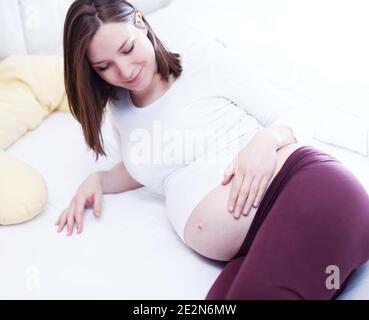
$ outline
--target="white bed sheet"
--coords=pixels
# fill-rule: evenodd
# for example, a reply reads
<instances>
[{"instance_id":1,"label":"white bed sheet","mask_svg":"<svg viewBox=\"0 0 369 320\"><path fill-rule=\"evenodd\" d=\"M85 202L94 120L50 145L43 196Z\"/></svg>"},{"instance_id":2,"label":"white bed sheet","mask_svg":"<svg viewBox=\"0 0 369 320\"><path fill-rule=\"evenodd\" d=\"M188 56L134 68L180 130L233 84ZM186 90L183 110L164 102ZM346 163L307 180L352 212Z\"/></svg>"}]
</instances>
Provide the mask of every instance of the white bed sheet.
<instances>
[{"instance_id":1,"label":"white bed sheet","mask_svg":"<svg viewBox=\"0 0 369 320\"><path fill-rule=\"evenodd\" d=\"M57 234L54 224L61 211L69 202L80 183L88 174L97 170L104 170L113 166L119 159L108 118L102 129L109 155L95 163L93 153L85 147L79 124L68 114L58 112L50 115L39 127L22 138L6 151L23 160L40 172L46 181L49 192L48 202L43 213L33 220L23 224L0 228L0 299L186 299L204 299L209 289L226 263L211 260L200 255L182 243L170 224L165 212L164 199L142 188L119 194L104 195L102 216L98 222L94 217L90 208L86 210L83 234L68 238L64 234ZM316 145L329 152L350 167L369 191L369 163L367 159L348 151L320 143L316 140ZM369 262L357 272L345 292L341 295L341 299L369 299Z\"/></svg>"}]
</instances>

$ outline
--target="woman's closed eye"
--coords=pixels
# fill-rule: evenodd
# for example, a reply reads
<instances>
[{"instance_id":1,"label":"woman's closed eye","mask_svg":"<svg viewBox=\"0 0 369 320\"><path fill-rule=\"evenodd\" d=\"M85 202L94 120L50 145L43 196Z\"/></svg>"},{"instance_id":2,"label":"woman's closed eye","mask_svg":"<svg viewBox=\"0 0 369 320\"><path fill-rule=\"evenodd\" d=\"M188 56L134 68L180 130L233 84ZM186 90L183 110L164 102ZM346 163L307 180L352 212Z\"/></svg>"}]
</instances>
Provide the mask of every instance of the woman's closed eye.
<instances>
[{"instance_id":1,"label":"woman's closed eye","mask_svg":"<svg viewBox=\"0 0 369 320\"><path fill-rule=\"evenodd\" d=\"M98 70L102 72L107 70L109 67L109 65L103 68L98 68Z\"/></svg>"},{"instance_id":2,"label":"woman's closed eye","mask_svg":"<svg viewBox=\"0 0 369 320\"><path fill-rule=\"evenodd\" d=\"M135 46L134 43L133 43L131 48L126 52L123 53L125 54L129 54L133 51Z\"/></svg>"},{"instance_id":3,"label":"woman's closed eye","mask_svg":"<svg viewBox=\"0 0 369 320\"><path fill-rule=\"evenodd\" d=\"M107 70L110 66L109 63L107 66L102 68L97 68L100 69L98 70L102 72ZM131 49L126 52L123 52L123 54L127 54L126 55L131 53L134 49L134 43L131 48Z\"/></svg>"}]
</instances>

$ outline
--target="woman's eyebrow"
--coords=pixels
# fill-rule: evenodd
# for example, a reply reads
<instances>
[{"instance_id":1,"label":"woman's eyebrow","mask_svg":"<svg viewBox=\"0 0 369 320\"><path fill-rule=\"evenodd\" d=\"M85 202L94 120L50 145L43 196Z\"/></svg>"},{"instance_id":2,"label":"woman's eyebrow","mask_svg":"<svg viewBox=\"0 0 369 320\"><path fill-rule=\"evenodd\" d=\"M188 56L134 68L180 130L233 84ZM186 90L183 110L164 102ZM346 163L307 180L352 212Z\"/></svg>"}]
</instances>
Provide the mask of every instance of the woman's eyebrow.
<instances>
[{"instance_id":1,"label":"woman's eyebrow","mask_svg":"<svg viewBox=\"0 0 369 320\"><path fill-rule=\"evenodd\" d=\"M124 47L128 41L130 41L134 40L135 37L133 36L132 35L129 39L125 40L121 46L117 51L118 52L120 52ZM95 62L92 63L92 65L97 65L102 63L105 62L104 59L103 61Z\"/></svg>"}]
</instances>

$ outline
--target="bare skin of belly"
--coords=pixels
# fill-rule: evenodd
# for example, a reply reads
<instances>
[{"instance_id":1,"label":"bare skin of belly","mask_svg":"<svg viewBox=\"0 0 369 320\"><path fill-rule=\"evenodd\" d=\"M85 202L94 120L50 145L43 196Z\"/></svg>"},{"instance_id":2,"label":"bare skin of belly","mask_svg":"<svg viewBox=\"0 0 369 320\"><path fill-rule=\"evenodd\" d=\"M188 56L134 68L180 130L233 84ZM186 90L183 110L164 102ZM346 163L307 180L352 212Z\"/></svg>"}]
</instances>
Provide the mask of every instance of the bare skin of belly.
<instances>
[{"instance_id":1,"label":"bare skin of belly","mask_svg":"<svg viewBox=\"0 0 369 320\"><path fill-rule=\"evenodd\" d=\"M230 261L238 252L245 238L254 217L258 209L253 207L250 209L249 214L245 217L241 212L241 216L237 219L227 210L232 181L225 186L218 185L202 199L192 212L186 224L184 234L185 243L191 248L199 254L212 259L222 261ZM297 143L280 148L277 152L277 161L274 173L267 186L267 190L269 186L289 156L297 149L304 145Z\"/></svg>"}]
</instances>

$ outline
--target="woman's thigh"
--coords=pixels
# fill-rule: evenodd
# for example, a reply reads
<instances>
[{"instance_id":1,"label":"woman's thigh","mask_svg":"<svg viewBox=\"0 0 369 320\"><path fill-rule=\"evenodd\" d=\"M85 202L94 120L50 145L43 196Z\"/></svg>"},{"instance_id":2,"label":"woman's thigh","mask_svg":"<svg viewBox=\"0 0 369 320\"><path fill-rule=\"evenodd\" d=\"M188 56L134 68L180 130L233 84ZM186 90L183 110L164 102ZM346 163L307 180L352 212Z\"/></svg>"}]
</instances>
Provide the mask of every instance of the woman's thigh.
<instances>
[{"instance_id":1,"label":"woman's thigh","mask_svg":"<svg viewBox=\"0 0 369 320\"><path fill-rule=\"evenodd\" d=\"M211 287L206 296L204 300L225 300L230 288L233 283L236 276L243 262L244 256L242 256L228 262L216 280Z\"/></svg>"},{"instance_id":2,"label":"woman's thigh","mask_svg":"<svg viewBox=\"0 0 369 320\"><path fill-rule=\"evenodd\" d=\"M247 254L242 261L237 272L233 269L234 279L227 293L222 293L228 299L329 299L334 296L354 269L369 258L369 196L353 175L338 162L326 162L305 168L293 176L280 193L256 235ZM332 270L338 270L338 288L329 286L328 272ZM220 283L214 284L215 288L225 288L220 278ZM226 279L230 278L226 275L222 275Z\"/></svg>"}]
</instances>

